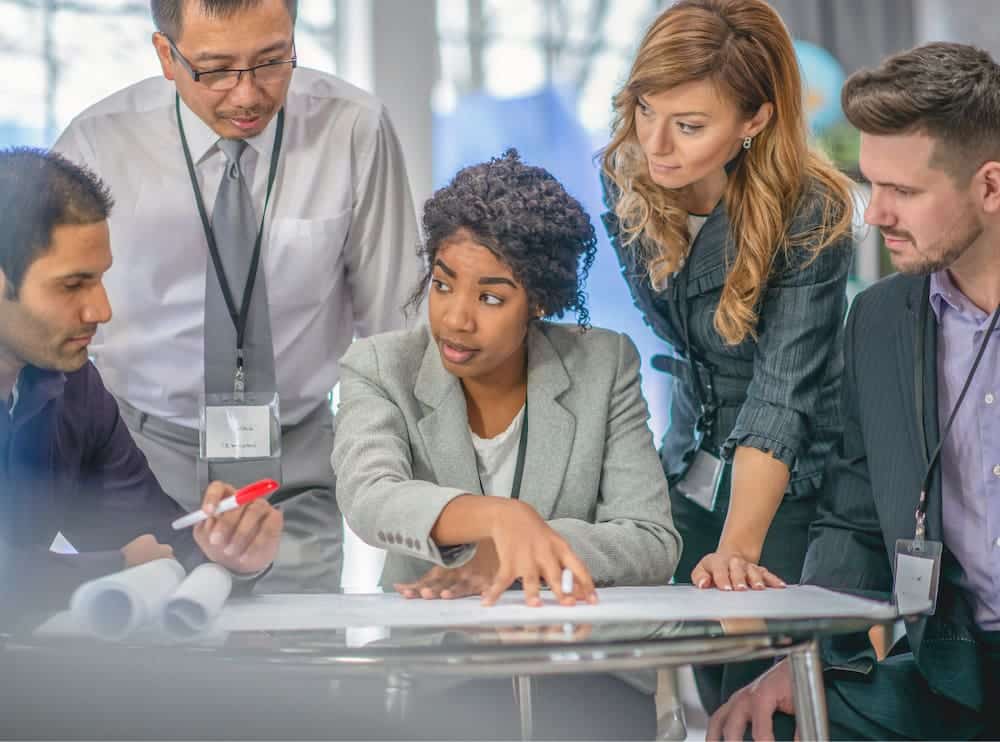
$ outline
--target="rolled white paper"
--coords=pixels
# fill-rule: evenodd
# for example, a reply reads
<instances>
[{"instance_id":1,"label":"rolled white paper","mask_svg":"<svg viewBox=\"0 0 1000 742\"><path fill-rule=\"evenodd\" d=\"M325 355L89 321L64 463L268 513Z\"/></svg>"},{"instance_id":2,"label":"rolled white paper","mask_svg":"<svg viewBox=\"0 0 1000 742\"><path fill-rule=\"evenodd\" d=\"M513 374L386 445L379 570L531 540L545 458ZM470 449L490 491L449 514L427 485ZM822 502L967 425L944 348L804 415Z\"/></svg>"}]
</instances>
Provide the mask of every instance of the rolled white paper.
<instances>
[{"instance_id":1,"label":"rolled white paper","mask_svg":"<svg viewBox=\"0 0 1000 742\"><path fill-rule=\"evenodd\" d=\"M77 623L87 631L103 639L114 640L122 639L144 624L157 618L165 602L176 589L185 575L184 568L175 559L159 559L85 583L77 588L70 600L70 611Z\"/></svg>"},{"instance_id":2,"label":"rolled white paper","mask_svg":"<svg viewBox=\"0 0 1000 742\"><path fill-rule=\"evenodd\" d=\"M232 575L224 568L214 563L205 563L196 568L180 584L163 607L163 629L174 638L190 638L208 629L220 613L231 591L232 585Z\"/></svg>"}]
</instances>

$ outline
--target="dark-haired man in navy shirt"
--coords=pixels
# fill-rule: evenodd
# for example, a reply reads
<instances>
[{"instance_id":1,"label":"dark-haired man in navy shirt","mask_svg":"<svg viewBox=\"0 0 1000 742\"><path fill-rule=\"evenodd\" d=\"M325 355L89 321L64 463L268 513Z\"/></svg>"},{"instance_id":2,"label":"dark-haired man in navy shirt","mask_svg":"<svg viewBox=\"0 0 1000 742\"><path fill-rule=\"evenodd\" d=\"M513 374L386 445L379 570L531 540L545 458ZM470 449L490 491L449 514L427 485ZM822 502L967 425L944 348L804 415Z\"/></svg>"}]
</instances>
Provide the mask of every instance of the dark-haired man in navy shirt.
<instances>
[{"instance_id":1,"label":"dark-haired man in navy shirt","mask_svg":"<svg viewBox=\"0 0 1000 742\"><path fill-rule=\"evenodd\" d=\"M276 556L283 523L281 513L262 500L200 524L191 531L173 532L169 526L181 510L162 490L119 415L118 407L88 357L87 348L99 325L110 320L111 310L101 279L112 263L107 218L113 204L105 187L94 175L57 155L29 149L0 150L0 214L4 214L0 240L0 607L26 610L68 597L68 591L83 581L158 558L174 556L189 567L207 557L237 574L253 575L267 568ZM233 488L216 481L204 492L203 509L210 513ZM54 554L49 547L60 532L78 554Z\"/></svg>"}]
</instances>

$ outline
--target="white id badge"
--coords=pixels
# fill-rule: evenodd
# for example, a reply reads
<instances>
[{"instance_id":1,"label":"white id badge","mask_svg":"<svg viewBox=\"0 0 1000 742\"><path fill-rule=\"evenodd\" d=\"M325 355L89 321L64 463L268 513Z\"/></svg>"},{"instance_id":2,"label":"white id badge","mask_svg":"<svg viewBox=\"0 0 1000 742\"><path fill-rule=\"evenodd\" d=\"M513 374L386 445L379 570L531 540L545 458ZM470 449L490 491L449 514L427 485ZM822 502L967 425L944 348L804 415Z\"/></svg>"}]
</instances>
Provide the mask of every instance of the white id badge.
<instances>
[{"instance_id":1,"label":"white id badge","mask_svg":"<svg viewBox=\"0 0 1000 742\"><path fill-rule=\"evenodd\" d=\"M216 461L271 458L279 458L281 453L280 413L278 395L274 393L248 393L210 394L205 396L201 409L200 458L209 461Z\"/></svg>"},{"instance_id":2,"label":"white id badge","mask_svg":"<svg viewBox=\"0 0 1000 742\"><path fill-rule=\"evenodd\" d=\"M935 610L942 553L942 542L923 539L919 542L907 539L898 539L895 548L895 568L894 597L900 614L916 614L933 615Z\"/></svg>"},{"instance_id":3,"label":"white id badge","mask_svg":"<svg viewBox=\"0 0 1000 742\"><path fill-rule=\"evenodd\" d=\"M706 451L700 449L696 452L691 464L683 477L675 486L679 492L707 511L713 512L725 464L722 459Z\"/></svg>"}]
</instances>

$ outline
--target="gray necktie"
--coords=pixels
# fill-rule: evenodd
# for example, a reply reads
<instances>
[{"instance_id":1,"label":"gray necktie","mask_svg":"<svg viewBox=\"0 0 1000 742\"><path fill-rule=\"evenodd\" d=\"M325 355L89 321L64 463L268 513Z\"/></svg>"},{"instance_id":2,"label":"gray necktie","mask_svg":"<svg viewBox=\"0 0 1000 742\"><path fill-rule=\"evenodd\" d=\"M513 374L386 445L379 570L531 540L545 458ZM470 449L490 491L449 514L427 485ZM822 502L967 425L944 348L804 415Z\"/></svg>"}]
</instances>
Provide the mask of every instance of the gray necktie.
<instances>
[{"instance_id":1,"label":"gray necktie","mask_svg":"<svg viewBox=\"0 0 1000 742\"><path fill-rule=\"evenodd\" d=\"M212 227L227 282L238 312L242 302L259 224L255 215L249 189L239 165L240 158L247 146L246 141L221 139L217 144L228 160L212 213ZM236 365L236 329L229 313L212 259L208 255L205 312L205 384L207 393L233 393ZM246 392L276 392L273 348L264 271L261 265L258 269L253 291L244 342L244 367Z\"/></svg>"}]
</instances>

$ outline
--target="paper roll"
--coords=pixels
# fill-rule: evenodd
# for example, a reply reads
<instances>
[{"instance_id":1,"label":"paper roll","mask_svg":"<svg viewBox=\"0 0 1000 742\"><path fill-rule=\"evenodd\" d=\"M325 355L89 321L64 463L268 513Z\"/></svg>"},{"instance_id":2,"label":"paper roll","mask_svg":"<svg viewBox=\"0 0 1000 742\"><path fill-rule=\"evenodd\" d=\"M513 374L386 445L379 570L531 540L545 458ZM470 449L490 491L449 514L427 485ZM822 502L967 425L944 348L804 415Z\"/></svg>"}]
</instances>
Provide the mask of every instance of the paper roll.
<instances>
[{"instance_id":1,"label":"paper roll","mask_svg":"<svg viewBox=\"0 0 1000 742\"><path fill-rule=\"evenodd\" d=\"M197 635L208 629L219 615L231 591L232 577L226 569L214 563L205 563L196 568L177 588L163 607L163 628L170 635L176 638L186 639Z\"/></svg>"},{"instance_id":2,"label":"paper roll","mask_svg":"<svg viewBox=\"0 0 1000 742\"><path fill-rule=\"evenodd\" d=\"M81 585L73 594L70 603L70 612L78 623L87 631L103 639L114 640L122 639L144 624L158 617L163 605L179 585L185 574L184 568L175 559L158 559Z\"/></svg>"}]
</instances>

